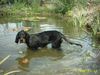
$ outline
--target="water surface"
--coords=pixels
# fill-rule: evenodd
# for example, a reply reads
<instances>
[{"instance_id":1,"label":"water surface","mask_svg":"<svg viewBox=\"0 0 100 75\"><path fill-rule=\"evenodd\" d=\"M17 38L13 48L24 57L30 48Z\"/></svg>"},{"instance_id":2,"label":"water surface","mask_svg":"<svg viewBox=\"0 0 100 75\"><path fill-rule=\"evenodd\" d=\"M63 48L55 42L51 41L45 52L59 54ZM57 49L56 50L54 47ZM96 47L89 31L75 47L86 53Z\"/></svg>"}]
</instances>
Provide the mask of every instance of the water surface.
<instances>
[{"instance_id":1,"label":"water surface","mask_svg":"<svg viewBox=\"0 0 100 75\"><path fill-rule=\"evenodd\" d=\"M11 57L5 61L1 66L0 64L0 70L3 70L4 72L5 73L14 70L23 70L19 73L16 73L16 75L99 75L100 73L100 62L96 55L99 51L99 48L95 48L92 44L93 42L90 36L89 36L83 31L78 27L74 26L72 22L68 21L64 21L63 19L59 18L48 18L44 20L31 21L25 20L21 20L7 19L4 18L0 19L0 60L1 60L8 55L11 55ZM32 34L44 31L52 30L56 30L62 33L68 38L72 41L79 43L83 45L83 48L80 47L75 45L71 45L65 42L65 41L63 42L61 47L62 49L62 51L55 50L50 47L50 45L48 45L48 48L43 48L36 51L33 51L27 48L28 47L24 44L17 44L14 42L15 40L16 35L18 31L22 30L22 29L26 30L28 33ZM28 59L29 62L25 64L21 63L24 59ZM3 73L0 73L0 75L3 75ZM96 53L95 51L96 49ZM14 75L13 73L12 75Z\"/></svg>"}]
</instances>

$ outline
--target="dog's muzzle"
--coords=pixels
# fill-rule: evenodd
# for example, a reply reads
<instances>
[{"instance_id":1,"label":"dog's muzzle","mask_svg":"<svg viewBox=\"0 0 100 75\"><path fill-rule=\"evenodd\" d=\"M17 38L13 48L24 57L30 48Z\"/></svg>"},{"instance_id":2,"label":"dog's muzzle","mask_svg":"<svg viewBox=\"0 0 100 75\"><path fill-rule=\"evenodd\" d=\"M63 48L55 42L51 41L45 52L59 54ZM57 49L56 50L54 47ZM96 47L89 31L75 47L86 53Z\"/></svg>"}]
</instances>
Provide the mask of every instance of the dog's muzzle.
<instances>
[{"instance_id":1,"label":"dog's muzzle","mask_svg":"<svg viewBox=\"0 0 100 75\"><path fill-rule=\"evenodd\" d=\"M25 43L25 39L23 38L21 38L20 41L20 43Z\"/></svg>"}]
</instances>

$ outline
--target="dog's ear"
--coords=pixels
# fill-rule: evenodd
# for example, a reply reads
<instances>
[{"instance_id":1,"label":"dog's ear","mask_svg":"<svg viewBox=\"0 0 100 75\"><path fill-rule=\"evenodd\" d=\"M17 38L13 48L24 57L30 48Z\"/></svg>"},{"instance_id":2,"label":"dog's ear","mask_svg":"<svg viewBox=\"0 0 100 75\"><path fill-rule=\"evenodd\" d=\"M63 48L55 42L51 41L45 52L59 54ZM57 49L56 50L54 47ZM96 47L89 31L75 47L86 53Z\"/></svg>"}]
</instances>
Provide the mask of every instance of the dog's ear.
<instances>
[{"instance_id":1,"label":"dog's ear","mask_svg":"<svg viewBox=\"0 0 100 75\"><path fill-rule=\"evenodd\" d=\"M18 32L15 39L15 43L18 43L19 41L19 34Z\"/></svg>"}]
</instances>

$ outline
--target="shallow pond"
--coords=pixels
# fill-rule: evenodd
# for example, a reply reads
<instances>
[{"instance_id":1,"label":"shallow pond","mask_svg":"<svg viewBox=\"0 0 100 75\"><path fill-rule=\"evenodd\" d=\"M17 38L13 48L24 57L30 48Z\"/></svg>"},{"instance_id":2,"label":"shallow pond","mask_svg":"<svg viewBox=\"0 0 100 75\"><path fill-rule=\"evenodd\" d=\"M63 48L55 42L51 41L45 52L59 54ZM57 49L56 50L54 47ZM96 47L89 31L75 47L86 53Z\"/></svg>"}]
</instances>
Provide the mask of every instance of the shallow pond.
<instances>
[{"instance_id":1,"label":"shallow pond","mask_svg":"<svg viewBox=\"0 0 100 75\"><path fill-rule=\"evenodd\" d=\"M99 52L99 48L95 48L92 44L93 42L90 36L86 35L88 34L82 30L78 27L74 26L71 21L65 21L61 18L48 18L41 20L30 21L28 20L17 20L6 18L2 19L4 18L0 19L0 61L5 57L8 55L10 55L10 56L5 62L0 65L0 75L2 75L5 73L15 70L20 70L22 71L18 73L14 73L11 75L100 75L100 58L99 54L95 54ZM26 30L28 33L32 34L44 31L51 30L56 30L62 33L69 39L72 41L79 43L83 45L83 48L80 47L75 45L71 45L65 42L65 41L63 42L61 47L62 49L62 51L60 51L52 49L50 44L49 43L48 48L43 48L36 51L29 50L25 44L16 44L15 42L15 38L18 31L22 30L22 29ZM23 59L24 60L27 59L28 63L23 63ZM96 52L94 51L95 49L96 51ZM98 57L99 55L99 59Z\"/></svg>"}]
</instances>

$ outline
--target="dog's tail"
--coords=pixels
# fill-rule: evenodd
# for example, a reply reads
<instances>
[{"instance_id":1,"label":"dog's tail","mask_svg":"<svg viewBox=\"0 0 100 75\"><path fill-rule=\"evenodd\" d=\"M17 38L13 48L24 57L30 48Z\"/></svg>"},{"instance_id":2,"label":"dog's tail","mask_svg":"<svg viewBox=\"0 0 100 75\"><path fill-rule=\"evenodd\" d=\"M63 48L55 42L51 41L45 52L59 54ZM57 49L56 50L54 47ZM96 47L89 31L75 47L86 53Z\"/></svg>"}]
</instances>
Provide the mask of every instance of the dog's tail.
<instances>
[{"instance_id":1,"label":"dog's tail","mask_svg":"<svg viewBox=\"0 0 100 75\"><path fill-rule=\"evenodd\" d=\"M73 42L68 39L62 34L61 33L62 38L67 42L70 44L74 44L81 47L81 48L84 47L80 44Z\"/></svg>"}]
</instances>

